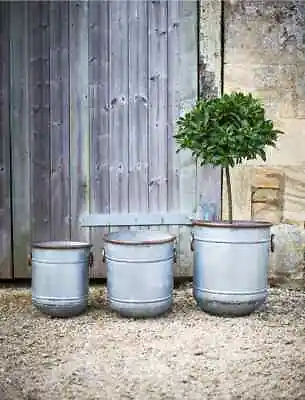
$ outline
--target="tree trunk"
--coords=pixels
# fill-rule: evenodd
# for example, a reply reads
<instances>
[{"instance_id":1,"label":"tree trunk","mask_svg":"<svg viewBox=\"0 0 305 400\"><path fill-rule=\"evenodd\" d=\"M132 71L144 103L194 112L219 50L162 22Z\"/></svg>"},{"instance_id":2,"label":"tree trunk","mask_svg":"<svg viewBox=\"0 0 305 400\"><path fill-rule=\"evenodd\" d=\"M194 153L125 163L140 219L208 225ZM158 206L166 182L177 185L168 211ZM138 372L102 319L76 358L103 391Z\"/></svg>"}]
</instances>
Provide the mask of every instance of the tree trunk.
<instances>
[{"instance_id":1,"label":"tree trunk","mask_svg":"<svg viewBox=\"0 0 305 400\"><path fill-rule=\"evenodd\" d=\"M233 221L233 214L232 195L232 189L230 176L230 172L229 167L225 167L226 179L227 186L228 202L228 206L229 222L232 223Z\"/></svg>"}]
</instances>

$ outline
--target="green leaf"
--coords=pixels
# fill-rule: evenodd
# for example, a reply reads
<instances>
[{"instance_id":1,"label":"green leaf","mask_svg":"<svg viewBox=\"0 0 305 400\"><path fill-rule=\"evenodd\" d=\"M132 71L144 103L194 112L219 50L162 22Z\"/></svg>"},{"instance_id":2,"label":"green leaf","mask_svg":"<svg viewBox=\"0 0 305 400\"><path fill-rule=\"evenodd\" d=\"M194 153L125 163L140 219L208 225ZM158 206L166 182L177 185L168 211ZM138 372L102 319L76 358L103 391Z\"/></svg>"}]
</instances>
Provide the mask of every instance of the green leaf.
<instances>
[{"instance_id":1,"label":"green leaf","mask_svg":"<svg viewBox=\"0 0 305 400\"><path fill-rule=\"evenodd\" d=\"M193 157L198 157L199 162L203 165L208 163L210 164L224 166L234 166L241 163L244 160L249 160L261 157L265 162L266 158L265 147L270 146L275 147L278 138L283 132L274 128L273 122L266 118L262 101L256 98L250 93L246 94L238 92L228 93L218 98L208 99L199 99L192 109L188 111L181 117L177 121L177 129L174 136L178 149L187 149L191 150Z\"/></svg>"}]
</instances>

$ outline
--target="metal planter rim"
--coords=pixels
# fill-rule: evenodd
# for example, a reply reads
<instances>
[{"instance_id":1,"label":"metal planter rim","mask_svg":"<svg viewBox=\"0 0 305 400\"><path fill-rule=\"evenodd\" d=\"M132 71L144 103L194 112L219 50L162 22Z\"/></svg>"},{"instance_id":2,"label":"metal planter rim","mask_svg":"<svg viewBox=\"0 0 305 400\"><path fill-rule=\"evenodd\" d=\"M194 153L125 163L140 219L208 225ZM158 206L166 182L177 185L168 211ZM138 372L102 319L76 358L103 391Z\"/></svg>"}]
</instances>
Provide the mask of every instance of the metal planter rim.
<instances>
[{"instance_id":1,"label":"metal planter rim","mask_svg":"<svg viewBox=\"0 0 305 400\"><path fill-rule=\"evenodd\" d=\"M243 229L248 228L246 229L253 228L255 229L260 228L267 228L272 226L273 224L271 222L267 221L263 221L243 220L235 220L231 223L232 222L224 220L216 221L194 220L192 220L192 226L198 226L216 228L226 228Z\"/></svg>"},{"instance_id":2,"label":"metal planter rim","mask_svg":"<svg viewBox=\"0 0 305 400\"><path fill-rule=\"evenodd\" d=\"M84 242L70 241L66 240L68 241L52 241L36 242L32 243L32 248L34 249L61 250L81 249L82 248L91 248L92 244Z\"/></svg>"},{"instance_id":3,"label":"metal planter rim","mask_svg":"<svg viewBox=\"0 0 305 400\"><path fill-rule=\"evenodd\" d=\"M155 231L157 232L147 231L132 231L135 233L141 233L143 234L148 233L152 234L153 233L157 235L163 234L164 238L141 239L135 240L122 238L122 239L111 238L111 236L119 235L119 234L123 232L114 232L104 235L104 242L113 244L128 245L132 246L139 245L146 245L163 244L173 242L176 240L176 236L169 234L164 234L166 233Z\"/></svg>"}]
</instances>

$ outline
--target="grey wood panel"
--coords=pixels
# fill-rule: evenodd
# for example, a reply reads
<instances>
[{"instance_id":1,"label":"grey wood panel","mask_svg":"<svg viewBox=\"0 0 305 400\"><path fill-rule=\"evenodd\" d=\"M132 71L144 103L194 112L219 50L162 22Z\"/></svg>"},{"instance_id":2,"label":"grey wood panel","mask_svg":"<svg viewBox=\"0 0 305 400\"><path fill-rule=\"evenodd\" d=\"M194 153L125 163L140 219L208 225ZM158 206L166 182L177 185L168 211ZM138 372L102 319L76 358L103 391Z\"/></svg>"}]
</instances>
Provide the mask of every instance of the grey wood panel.
<instances>
[{"instance_id":1,"label":"grey wood panel","mask_svg":"<svg viewBox=\"0 0 305 400\"><path fill-rule=\"evenodd\" d=\"M109 40L110 46L109 60L110 70L109 83L110 81L110 147L109 151L110 159L110 212L121 211L128 211L128 143L129 139L128 124L128 81L129 77L128 58L128 1L110 1L110 8L109 26L110 36Z\"/></svg>"},{"instance_id":2,"label":"grey wood panel","mask_svg":"<svg viewBox=\"0 0 305 400\"><path fill-rule=\"evenodd\" d=\"M127 212L129 207L128 200L129 181L128 172L128 163L129 159L128 148L129 137L128 126L129 95L128 90L129 71L128 62L128 33L129 29L128 22L128 11L129 1L123 0L122 2L110 1L110 7L109 26L110 36L109 40L110 48L110 56L109 58L110 72L109 80L110 84L110 148L109 152L110 156L110 212ZM117 231L119 227L111 227L109 231ZM129 229L127 227L121 229Z\"/></svg>"},{"instance_id":3,"label":"grey wood panel","mask_svg":"<svg viewBox=\"0 0 305 400\"><path fill-rule=\"evenodd\" d=\"M49 9L48 3L34 2L28 4L28 13L30 48L30 63L29 92L31 107L30 113L31 155L31 183L30 187L31 199L31 215L32 219L31 224L32 240L36 241L49 240L51 232L50 215L51 210L50 205L50 125L49 121L50 99L50 87L49 76L50 60L49 56L50 38Z\"/></svg>"},{"instance_id":4,"label":"grey wood panel","mask_svg":"<svg viewBox=\"0 0 305 400\"><path fill-rule=\"evenodd\" d=\"M91 240L95 247L95 264L91 275L95 277L105 276L105 269L100 256L103 230L97 227L91 230L80 226L78 217L91 213L108 215L165 212L191 216L196 209L199 193L219 193L219 181L214 182L208 169L199 169L196 177L196 167L189 154L176 155L173 135L177 117L194 102L197 94L197 1L139 1L91 1L87 2L12 3L11 18L15 27L12 31L11 57L14 61L11 67L12 124L13 166L18 176L14 177L13 188L17 198L14 202L13 212L16 217L14 227L17 237L14 253L23 264L19 275L24 276L31 224L33 239L41 240L70 238L77 240ZM180 235L179 265L180 271L187 271L191 262L189 247L189 231L172 226L170 231Z\"/></svg>"},{"instance_id":5,"label":"grey wood panel","mask_svg":"<svg viewBox=\"0 0 305 400\"><path fill-rule=\"evenodd\" d=\"M178 74L180 79L176 84L179 89L179 97L177 100L179 107L179 115L188 110L195 102L197 98L198 87L197 82L198 39L197 10L197 1L191 0L183 0L179 9L180 16L180 24L179 51L180 53ZM197 208L196 189L196 165L189 151L179 152L179 207L181 212L188 212L194 214ZM192 268L193 264L192 255L190 248L190 228L180 228L179 237L179 275L192 275Z\"/></svg>"},{"instance_id":6,"label":"grey wood panel","mask_svg":"<svg viewBox=\"0 0 305 400\"><path fill-rule=\"evenodd\" d=\"M148 167L149 163L148 152L148 47L148 3L141 0L136 0L129 3L129 34L128 38L129 48L129 122L128 126L129 136L129 144L128 148L129 160L129 212L147 212L149 207L148 200Z\"/></svg>"},{"instance_id":7,"label":"grey wood panel","mask_svg":"<svg viewBox=\"0 0 305 400\"><path fill-rule=\"evenodd\" d=\"M190 225L192 215L188 214L184 214L178 211L177 213L152 213L123 213L101 214L96 214L84 215L80 217L80 225L85 227L92 226L100 227L105 226L147 226L152 225L156 226L160 225Z\"/></svg>"},{"instance_id":8,"label":"grey wood panel","mask_svg":"<svg viewBox=\"0 0 305 400\"><path fill-rule=\"evenodd\" d=\"M12 277L11 236L11 204L10 181L11 176L10 155L9 99L9 18L9 3L0 3L0 279L7 279Z\"/></svg>"},{"instance_id":9,"label":"grey wood panel","mask_svg":"<svg viewBox=\"0 0 305 400\"><path fill-rule=\"evenodd\" d=\"M29 74L28 33L27 23L28 15L28 6L26 2L10 2L9 22L10 46L10 125L12 152L12 191L13 235L14 241L13 246L14 276L17 278L23 278L28 276L30 272L27 266L27 255L30 250L31 234L31 203L29 186L31 181L30 176L30 136L29 121L30 117L29 94ZM39 192L44 189L36 185L33 189Z\"/></svg>"},{"instance_id":10,"label":"grey wood panel","mask_svg":"<svg viewBox=\"0 0 305 400\"><path fill-rule=\"evenodd\" d=\"M167 115L168 121L168 133L167 138L168 142L167 167L168 189L168 196L167 200L168 210L172 212L179 212L180 208L180 190L184 188L180 188L180 155L176 153L176 143L173 136L176 131L176 122L181 112L180 99L181 95L180 91L181 67L181 58L182 56L180 47L181 33L182 2L178 1L169 1L168 6L168 111ZM177 258L177 262L175 266L175 274L177 275L181 269L180 254L180 240L177 240L176 250ZM179 239L180 228L173 225L169 231Z\"/></svg>"},{"instance_id":11,"label":"grey wood panel","mask_svg":"<svg viewBox=\"0 0 305 400\"><path fill-rule=\"evenodd\" d=\"M90 184L91 198L91 209L92 213L109 213L110 209L110 190L109 169L110 165L109 156L110 142L109 119L109 54L109 18L110 6L108 1L100 1L102 2L91 1L89 4L89 119L91 139L91 152L90 156L91 168ZM94 266L91 273L93 278L106 277L106 268L102 261L103 234L109 230L106 228L92 228L91 235L91 241L94 246Z\"/></svg>"},{"instance_id":12,"label":"grey wood panel","mask_svg":"<svg viewBox=\"0 0 305 400\"><path fill-rule=\"evenodd\" d=\"M164 212L167 208L167 104L167 46L168 40L167 23L168 1L162 0L157 2L153 1L148 1L149 33L148 49L149 59L149 207L150 211L160 210Z\"/></svg>"},{"instance_id":13,"label":"grey wood panel","mask_svg":"<svg viewBox=\"0 0 305 400\"><path fill-rule=\"evenodd\" d=\"M90 208L90 143L89 120L88 81L88 1L70 2L69 31L70 67L70 167L71 175L70 180L71 208L71 238L74 240L89 240L89 233L88 229L81 229L79 225L79 216L83 213L89 212Z\"/></svg>"},{"instance_id":14,"label":"grey wood panel","mask_svg":"<svg viewBox=\"0 0 305 400\"><path fill-rule=\"evenodd\" d=\"M70 199L69 148L69 35L69 3L64 1L62 2L49 2L50 14L50 122L50 174L51 240L64 240L70 238Z\"/></svg>"}]
</instances>

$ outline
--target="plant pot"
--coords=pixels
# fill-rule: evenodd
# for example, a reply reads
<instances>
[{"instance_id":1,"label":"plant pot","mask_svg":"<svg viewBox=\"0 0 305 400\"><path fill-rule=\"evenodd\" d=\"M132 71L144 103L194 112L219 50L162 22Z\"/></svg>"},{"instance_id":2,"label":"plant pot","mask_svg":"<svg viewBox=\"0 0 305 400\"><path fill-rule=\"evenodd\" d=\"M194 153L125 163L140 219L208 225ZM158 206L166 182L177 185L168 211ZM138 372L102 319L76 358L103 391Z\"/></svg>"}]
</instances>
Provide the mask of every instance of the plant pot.
<instances>
[{"instance_id":1,"label":"plant pot","mask_svg":"<svg viewBox=\"0 0 305 400\"><path fill-rule=\"evenodd\" d=\"M171 309L173 293L173 275L174 245L175 237L167 233L157 231L146 231L126 231L116 232L105 235L105 251L104 255L107 268L107 287L109 303L111 308L123 316L130 317L154 317L162 314Z\"/></svg>"},{"instance_id":2,"label":"plant pot","mask_svg":"<svg viewBox=\"0 0 305 400\"><path fill-rule=\"evenodd\" d=\"M193 221L192 232L192 248L194 256L193 295L199 307L204 311L210 314L222 316L242 316L250 314L264 303L268 292L268 270L270 246L272 239L270 233L271 223L267 222L245 221L235 221L231 223L224 221L211 222L201 221Z\"/></svg>"},{"instance_id":3,"label":"plant pot","mask_svg":"<svg viewBox=\"0 0 305 400\"><path fill-rule=\"evenodd\" d=\"M71 317L82 313L86 310L88 302L88 297L89 275L88 266L92 265L93 259L90 251L91 245L86 243L65 241L51 241L47 242L36 243L32 245L32 254L29 260L32 266L32 302L34 306L42 312L55 317Z\"/></svg>"}]
</instances>

